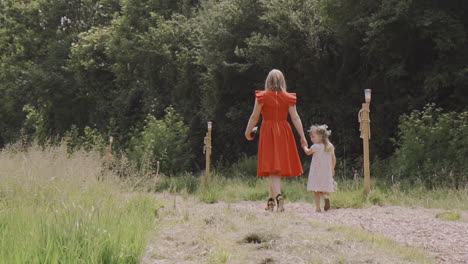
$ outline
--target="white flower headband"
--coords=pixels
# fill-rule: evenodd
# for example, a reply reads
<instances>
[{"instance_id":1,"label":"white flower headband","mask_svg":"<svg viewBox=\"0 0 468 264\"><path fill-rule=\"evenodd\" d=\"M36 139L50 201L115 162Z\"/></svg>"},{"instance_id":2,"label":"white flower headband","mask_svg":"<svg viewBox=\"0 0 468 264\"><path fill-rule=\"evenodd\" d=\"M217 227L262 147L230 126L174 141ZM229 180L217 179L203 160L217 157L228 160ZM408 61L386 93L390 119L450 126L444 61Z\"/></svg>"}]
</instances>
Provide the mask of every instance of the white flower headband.
<instances>
[{"instance_id":1,"label":"white flower headband","mask_svg":"<svg viewBox=\"0 0 468 264\"><path fill-rule=\"evenodd\" d=\"M314 125L306 132L310 133L315 129L323 131L324 134L328 137L332 134L332 130L328 130L328 126L325 124L321 125Z\"/></svg>"}]
</instances>

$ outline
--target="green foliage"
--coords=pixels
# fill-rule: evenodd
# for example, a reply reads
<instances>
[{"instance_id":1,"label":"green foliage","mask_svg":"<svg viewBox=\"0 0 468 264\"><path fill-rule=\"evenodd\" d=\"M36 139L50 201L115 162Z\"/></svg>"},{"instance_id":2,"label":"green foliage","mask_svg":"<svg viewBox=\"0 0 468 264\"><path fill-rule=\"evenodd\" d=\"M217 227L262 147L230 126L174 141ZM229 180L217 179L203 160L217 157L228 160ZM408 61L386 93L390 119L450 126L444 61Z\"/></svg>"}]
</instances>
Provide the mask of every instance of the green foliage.
<instances>
[{"instance_id":1,"label":"green foliage","mask_svg":"<svg viewBox=\"0 0 468 264\"><path fill-rule=\"evenodd\" d=\"M106 146L106 138L101 134L99 130L95 128L91 128L87 126L84 129L82 134L80 135L79 131L77 127L73 125L69 131L64 134L64 138L68 148L69 152L76 151L82 149L86 151L97 151L102 153Z\"/></svg>"},{"instance_id":2,"label":"green foliage","mask_svg":"<svg viewBox=\"0 0 468 264\"><path fill-rule=\"evenodd\" d=\"M42 144L44 143L48 136L46 124L46 119L43 111L35 109L32 105L24 105L23 110L26 114L26 118L23 124L23 131L27 134L23 136L29 137L37 141Z\"/></svg>"},{"instance_id":3,"label":"green foliage","mask_svg":"<svg viewBox=\"0 0 468 264\"><path fill-rule=\"evenodd\" d=\"M439 186L444 186L460 188L465 188L468 181L468 112L445 112L431 104L427 106L421 111L415 111L410 114L402 116L399 127L399 138L396 143L398 147L392 165L393 173L399 177L398 180L403 179L417 180L422 182L426 187L433 188Z\"/></svg>"},{"instance_id":4,"label":"green foliage","mask_svg":"<svg viewBox=\"0 0 468 264\"><path fill-rule=\"evenodd\" d=\"M233 177L248 178L253 178L255 177L252 177L257 175L257 157L255 156L242 156L238 161L234 163L227 169L227 173Z\"/></svg>"},{"instance_id":5,"label":"green foliage","mask_svg":"<svg viewBox=\"0 0 468 264\"><path fill-rule=\"evenodd\" d=\"M96 129L99 134L115 136L118 150L133 149L131 131L141 131L149 116L160 118L171 104L183 118L191 133L184 144L195 150L202 150L206 120L213 120L213 163L228 166L256 153L256 144L247 144L241 133L252 109L254 89L263 89L263 82L269 70L276 67L285 73L289 91L298 93L298 110L304 125L324 122L334 128L334 141L340 161L354 160L361 155L361 143L355 116L362 101L362 88L373 88L372 131L372 154L386 160L396 149L389 139L396 136L400 116L433 101L448 111L466 111L468 78L468 21L466 17L468 6L461 1L449 0L442 3L420 0L409 1L389 0L199 0L105 0L89 1L41 0L25 1L5 0L0 2L0 146L16 141L22 127L45 138L59 138L75 128L82 137L87 126ZM203 155L195 155L188 169L195 170L203 168ZM25 104L34 108L30 115L22 111Z\"/></svg>"},{"instance_id":6,"label":"green foliage","mask_svg":"<svg viewBox=\"0 0 468 264\"><path fill-rule=\"evenodd\" d=\"M150 114L147 118L143 130L132 138L130 142L129 158L137 161L140 167L144 170L150 169L157 170L159 165L160 171L167 174L173 174L189 170L193 155L190 148L187 143L190 133L189 127L184 122L182 117L175 112L174 108L169 107L165 110L166 114L162 119L157 119Z\"/></svg>"}]
</instances>

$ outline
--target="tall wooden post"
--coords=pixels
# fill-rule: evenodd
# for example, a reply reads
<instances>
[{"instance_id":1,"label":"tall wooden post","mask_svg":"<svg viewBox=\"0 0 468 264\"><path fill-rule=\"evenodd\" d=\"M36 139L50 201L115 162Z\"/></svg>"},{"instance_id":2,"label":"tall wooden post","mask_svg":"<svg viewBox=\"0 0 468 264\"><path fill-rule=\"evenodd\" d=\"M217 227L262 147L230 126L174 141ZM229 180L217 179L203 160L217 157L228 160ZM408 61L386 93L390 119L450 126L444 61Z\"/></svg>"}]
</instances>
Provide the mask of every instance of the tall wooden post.
<instances>
[{"instance_id":1,"label":"tall wooden post","mask_svg":"<svg viewBox=\"0 0 468 264\"><path fill-rule=\"evenodd\" d=\"M207 124L208 126L208 130L205 138L204 139L204 144L205 144L204 148L204 152L206 155L206 161L205 178L205 182L208 183L210 182L210 174L211 154L212 148L211 144L212 124L212 123L210 120Z\"/></svg>"},{"instance_id":2,"label":"tall wooden post","mask_svg":"<svg viewBox=\"0 0 468 264\"><path fill-rule=\"evenodd\" d=\"M109 138L109 144L107 148L106 147L105 156L105 162L107 167L110 168L112 163L112 148L114 139L111 135Z\"/></svg>"},{"instance_id":3,"label":"tall wooden post","mask_svg":"<svg viewBox=\"0 0 468 264\"><path fill-rule=\"evenodd\" d=\"M364 174L364 185L366 193L369 194L370 192L370 171L369 148L369 141L371 136L370 133L370 95L371 91L366 89L366 103L362 103L362 108L359 113L359 118L361 135L360 136L363 140L363 152L364 158L363 156Z\"/></svg>"}]
</instances>

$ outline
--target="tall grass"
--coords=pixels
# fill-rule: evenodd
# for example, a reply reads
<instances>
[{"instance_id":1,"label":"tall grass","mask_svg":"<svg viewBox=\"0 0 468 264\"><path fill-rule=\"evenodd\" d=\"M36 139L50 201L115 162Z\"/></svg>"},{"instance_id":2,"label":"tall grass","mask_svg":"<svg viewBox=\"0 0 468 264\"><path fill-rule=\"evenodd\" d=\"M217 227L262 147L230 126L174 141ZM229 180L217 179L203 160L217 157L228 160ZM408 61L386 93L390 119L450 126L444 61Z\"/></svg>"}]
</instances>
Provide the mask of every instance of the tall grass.
<instances>
[{"instance_id":1,"label":"tall grass","mask_svg":"<svg viewBox=\"0 0 468 264\"><path fill-rule=\"evenodd\" d=\"M68 155L65 147L51 147L44 149L33 147L25 152L10 148L2 150L0 156L0 263L14 264L19 263L138 263L155 226L154 221L159 204L148 194L136 194L127 192L125 186L112 173L102 169L100 156L95 153L76 152Z\"/></svg>"}]
</instances>

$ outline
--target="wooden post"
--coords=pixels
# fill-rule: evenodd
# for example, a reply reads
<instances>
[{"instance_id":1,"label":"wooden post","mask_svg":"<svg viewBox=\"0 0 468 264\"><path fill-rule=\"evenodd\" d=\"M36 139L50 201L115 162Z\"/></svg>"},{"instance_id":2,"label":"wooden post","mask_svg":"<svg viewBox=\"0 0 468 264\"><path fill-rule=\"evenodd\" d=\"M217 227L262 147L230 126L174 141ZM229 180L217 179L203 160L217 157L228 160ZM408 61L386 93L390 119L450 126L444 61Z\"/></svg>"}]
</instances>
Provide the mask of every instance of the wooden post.
<instances>
[{"instance_id":1,"label":"wooden post","mask_svg":"<svg viewBox=\"0 0 468 264\"><path fill-rule=\"evenodd\" d=\"M369 115L370 110L369 107L370 103L363 103L361 111L360 110L361 137L363 140L363 152L364 158L363 156L364 170L364 186L367 194L371 193L370 192L370 168L369 151L370 129L370 119Z\"/></svg>"},{"instance_id":2,"label":"wooden post","mask_svg":"<svg viewBox=\"0 0 468 264\"><path fill-rule=\"evenodd\" d=\"M208 131L205 138L204 139L204 144L205 144L204 148L204 152L206 155L206 161L205 178L205 182L208 183L210 182L210 174L211 154L212 148L211 144L212 124L211 120L207 123L208 127Z\"/></svg>"},{"instance_id":3,"label":"wooden post","mask_svg":"<svg viewBox=\"0 0 468 264\"><path fill-rule=\"evenodd\" d=\"M109 138L109 144L106 150L105 155L105 162L107 167L110 168L111 168L112 160L112 148L114 139L111 135Z\"/></svg>"}]
</instances>

